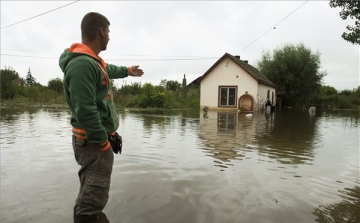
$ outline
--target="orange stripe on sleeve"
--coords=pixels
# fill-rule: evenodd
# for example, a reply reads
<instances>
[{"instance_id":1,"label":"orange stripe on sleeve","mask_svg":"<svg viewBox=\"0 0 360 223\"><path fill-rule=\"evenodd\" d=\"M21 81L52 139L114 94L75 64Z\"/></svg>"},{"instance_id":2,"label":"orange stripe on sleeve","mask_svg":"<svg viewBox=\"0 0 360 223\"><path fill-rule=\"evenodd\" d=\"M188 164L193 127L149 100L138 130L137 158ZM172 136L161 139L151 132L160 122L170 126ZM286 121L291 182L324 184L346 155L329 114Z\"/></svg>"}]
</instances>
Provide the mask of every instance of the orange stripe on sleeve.
<instances>
[{"instance_id":1,"label":"orange stripe on sleeve","mask_svg":"<svg viewBox=\"0 0 360 223\"><path fill-rule=\"evenodd\" d=\"M132 72L133 72L131 67L128 67L128 74L132 74Z\"/></svg>"},{"instance_id":2,"label":"orange stripe on sleeve","mask_svg":"<svg viewBox=\"0 0 360 223\"><path fill-rule=\"evenodd\" d=\"M106 141L100 144L100 151L103 152L107 151L110 147L110 145L109 141Z\"/></svg>"},{"instance_id":3,"label":"orange stripe on sleeve","mask_svg":"<svg viewBox=\"0 0 360 223\"><path fill-rule=\"evenodd\" d=\"M79 139L86 139L86 135L84 130L82 129L77 128L73 127L72 126L72 131L74 136Z\"/></svg>"},{"instance_id":4,"label":"orange stripe on sleeve","mask_svg":"<svg viewBox=\"0 0 360 223\"><path fill-rule=\"evenodd\" d=\"M85 133L85 130L73 127L72 126L72 130L79 133Z\"/></svg>"},{"instance_id":5,"label":"orange stripe on sleeve","mask_svg":"<svg viewBox=\"0 0 360 223\"><path fill-rule=\"evenodd\" d=\"M74 134L75 137L79 139L86 139L86 136L82 136L80 135Z\"/></svg>"}]
</instances>

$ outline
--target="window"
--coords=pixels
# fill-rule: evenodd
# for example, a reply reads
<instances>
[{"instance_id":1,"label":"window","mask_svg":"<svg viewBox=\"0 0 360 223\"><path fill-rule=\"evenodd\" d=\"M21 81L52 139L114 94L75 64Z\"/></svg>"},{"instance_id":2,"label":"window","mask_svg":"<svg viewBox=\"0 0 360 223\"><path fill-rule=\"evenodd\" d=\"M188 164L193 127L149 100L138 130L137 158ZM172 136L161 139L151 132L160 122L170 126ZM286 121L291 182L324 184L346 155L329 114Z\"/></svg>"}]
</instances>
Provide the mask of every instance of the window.
<instances>
[{"instance_id":1,"label":"window","mask_svg":"<svg viewBox=\"0 0 360 223\"><path fill-rule=\"evenodd\" d=\"M221 86L220 88L219 86L219 106L223 106L236 107L237 93L237 87L226 87Z\"/></svg>"},{"instance_id":2,"label":"window","mask_svg":"<svg viewBox=\"0 0 360 223\"><path fill-rule=\"evenodd\" d=\"M269 101L270 95L270 90L267 90L267 98Z\"/></svg>"},{"instance_id":3,"label":"window","mask_svg":"<svg viewBox=\"0 0 360 223\"><path fill-rule=\"evenodd\" d=\"M237 113L232 113L218 112L218 122L217 124L218 128L218 132L225 133L236 133L236 131Z\"/></svg>"}]
</instances>

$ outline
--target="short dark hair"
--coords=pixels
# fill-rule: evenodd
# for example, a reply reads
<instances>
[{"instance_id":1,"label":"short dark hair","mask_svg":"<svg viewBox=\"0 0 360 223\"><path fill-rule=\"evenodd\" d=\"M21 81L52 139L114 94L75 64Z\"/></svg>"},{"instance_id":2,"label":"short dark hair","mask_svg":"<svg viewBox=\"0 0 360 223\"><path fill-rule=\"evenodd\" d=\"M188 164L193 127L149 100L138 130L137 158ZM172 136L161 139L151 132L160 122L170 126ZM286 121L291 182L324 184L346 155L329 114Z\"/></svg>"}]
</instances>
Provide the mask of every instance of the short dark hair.
<instances>
[{"instance_id":1,"label":"short dark hair","mask_svg":"<svg viewBox=\"0 0 360 223\"><path fill-rule=\"evenodd\" d=\"M95 12L88 12L83 18L81 24L81 34L83 39L94 40L96 36L99 29L102 28L107 28L110 24L110 23L106 17L99 13Z\"/></svg>"}]
</instances>

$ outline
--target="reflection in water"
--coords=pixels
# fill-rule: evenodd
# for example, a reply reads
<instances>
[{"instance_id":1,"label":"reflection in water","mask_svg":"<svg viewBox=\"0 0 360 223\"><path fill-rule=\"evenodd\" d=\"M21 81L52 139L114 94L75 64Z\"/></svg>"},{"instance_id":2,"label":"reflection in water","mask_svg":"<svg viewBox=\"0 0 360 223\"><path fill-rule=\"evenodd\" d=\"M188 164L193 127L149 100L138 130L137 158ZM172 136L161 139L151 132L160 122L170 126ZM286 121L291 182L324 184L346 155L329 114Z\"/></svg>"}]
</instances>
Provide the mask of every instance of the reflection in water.
<instances>
[{"instance_id":1,"label":"reflection in water","mask_svg":"<svg viewBox=\"0 0 360 223\"><path fill-rule=\"evenodd\" d=\"M218 114L217 121L218 119L217 129L218 133L228 133L237 135L236 134L237 114L238 113L231 113L219 112Z\"/></svg>"},{"instance_id":2,"label":"reflection in water","mask_svg":"<svg viewBox=\"0 0 360 223\"><path fill-rule=\"evenodd\" d=\"M87 223L110 223L105 213L101 212L100 214L99 212L97 219L95 220L85 222ZM79 223L79 222L74 220L74 223Z\"/></svg>"},{"instance_id":3,"label":"reflection in water","mask_svg":"<svg viewBox=\"0 0 360 223\"><path fill-rule=\"evenodd\" d=\"M21 118L30 119L30 120L34 118L34 116L45 112L51 114L53 117L58 118L63 118L63 116L69 114L68 110L52 108L40 107L27 107L25 108L1 108L1 115L0 119L5 122L9 122L9 124L13 124L11 123L18 120Z\"/></svg>"},{"instance_id":4,"label":"reflection in water","mask_svg":"<svg viewBox=\"0 0 360 223\"><path fill-rule=\"evenodd\" d=\"M312 150L321 143L317 133L316 126L317 119L306 112L298 111L290 111L284 110L284 111L276 113L276 119L275 115L269 118L262 114L259 114L258 121L256 125L256 132L258 148L259 153L274 159L283 164L291 164L295 165L302 164L311 164L314 155Z\"/></svg>"},{"instance_id":5,"label":"reflection in water","mask_svg":"<svg viewBox=\"0 0 360 223\"><path fill-rule=\"evenodd\" d=\"M13 123L25 115L31 119L33 114L41 110L42 109L36 108L31 108L23 110L11 108L2 108L1 111L1 120L9 124Z\"/></svg>"},{"instance_id":6,"label":"reflection in water","mask_svg":"<svg viewBox=\"0 0 360 223\"><path fill-rule=\"evenodd\" d=\"M238 156L237 149L240 145L239 140L237 137L238 115L237 113L225 112L221 112L207 111L204 118L204 113L201 113L200 116L199 137L203 139L206 147L202 148L207 155L214 157L215 166L219 166L222 172L228 166L231 166L231 161L242 157L239 154Z\"/></svg>"},{"instance_id":7,"label":"reflection in water","mask_svg":"<svg viewBox=\"0 0 360 223\"><path fill-rule=\"evenodd\" d=\"M315 222L326 223L360 223L360 186L356 186L353 188L346 188L343 190L339 190L343 199L341 202L327 205L321 205L317 208L315 208L313 214L317 217ZM359 183L356 184L360 185Z\"/></svg>"},{"instance_id":8,"label":"reflection in water","mask_svg":"<svg viewBox=\"0 0 360 223\"><path fill-rule=\"evenodd\" d=\"M255 113L251 118L242 113L222 112L207 111L204 119L204 114L200 114L200 138L205 140L206 147L204 149L208 155L214 157L216 165L225 168L231 164L231 160L243 159L243 151L252 150L256 149L260 155L270 158L282 164L290 164L294 165L303 164L311 164L313 157L313 150L321 141L317 139L316 124L317 118L311 117L307 113L294 111L288 112L287 111L275 113Z\"/></svg>"},{"instance_id":9,"label":"reflection in water","mask_svg":"<svg viewBox=\"0 0 360 223\"><path fill-rule=\"evenodd\" d=\"M135 113L135 117L143 121L143 126L146 131L151 131L153 128L158 129L162 129L170 128L176 126L186 127L190 123L197 123L198 116L199 112L192 110L182 110L184 111L166 110L146 111L138 110L140 111L133 111L131 114L133 117ZM130 113L121 113L120 118L123 121ZM181 129L185 130L184 128Z\"/></svg>"},{"instance_id":10,"label":"reflection in water","mask_svg":"<svg viewBox=\"0 0 360 223\"><path fill-rule=\"evenodd\" d=\"M216 223L222 222L235 223L282 222L291 223L327 221L338 216L358 221L359 191L359 182L354 186L354 179L358 178L359 164L358 155L359 141L359 114L347 114L346 112L324 113L320 111L313 117L290 110L268 114L255 113L251 119L239 113L209 112L205 118L199 111L165 112L128 112L119 114L120 124L119 132L124 138L123 154L115 156L109 201L104 211L110 223L140 223L177 222ZM1 189L0 222L59 223L72 222L72 209L78 190L77 167L71 145L71 128L69 122L69 112L65 111L40 108L36 112L2 110L0 122L1 130Z\"/></svg>"},{"instance_id":11,"label":"reflection in water","mask_svg":"<svg viewBox=\"0 0 360 223\"><path fill-rule=\"evenodd\" d=\"M156 128L164 129L165 126L170 124L171 122L171 117L159 115L142 115L143 123L144 128L147 130L151 130L153 127Z\"/></svg>"}]
</instances>

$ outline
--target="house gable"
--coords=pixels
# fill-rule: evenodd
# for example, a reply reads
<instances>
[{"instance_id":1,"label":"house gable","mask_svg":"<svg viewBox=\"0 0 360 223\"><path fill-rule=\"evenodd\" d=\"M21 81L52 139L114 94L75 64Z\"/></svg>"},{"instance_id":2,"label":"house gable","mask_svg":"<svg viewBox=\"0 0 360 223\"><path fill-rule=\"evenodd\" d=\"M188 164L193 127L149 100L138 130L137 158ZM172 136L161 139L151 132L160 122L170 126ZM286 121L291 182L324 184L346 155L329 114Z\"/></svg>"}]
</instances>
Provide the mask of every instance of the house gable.
<instances>
[{"instance_id":1,"label":"house gable","mask_svg":"<svg viewBox=\"0 0 360 223\"><path fill-rule=\"evenodd\" d=\"M187 85L187 87L193 87L200 86L200 82L201 76L200 76L194 80Z\"/></svg>"},{"instance_id":2,"label":"house gable","mask_svg":"<svg viewBox=\"0 0 360 223\"><path fill-rule=\"evenodd\" d=\"M230 59L243 69L251 76L260 83L261 83L268 86L276 88L275 87L275 85L264 75L257 69L246 62L242 61L234 56L228 53L226 53L218 60L204 73L199 80L200 84L206 77L206 76L210 74L212 70L220 64L224 59L228 58Z\"/></svg>"},{"instance_id":3,"label":"house gable","mask_svg":"<svg viewBox=\"0 0 360 223\"><path fill-rule=\"evenodd\" d=\"M220 96L226 91L229 95L235 87L235 93L236 99L242 95L246 92L250 92L254 95L258 94L257 93L258 85L258 81L250 75L242 68L232 61L228 58L219 61L218 65L213 68L209 73L207 77L201 81L200 94L200 100L201 106L207 106L211 109L215 108L220 109L224 108L225 109L232 107L235 108L237 107L237 99L235 105L229 101L224 104L223 97ZM230 94L228 98L230 101ZM222 87L223 91L220 89Z\"/></svg>"},{"instance_id":4,"label":"house gable","mask_svg":"<svg viewBox=\"0 0 360 223\"><path fill-rule=\"evenodd\" d=\"M200 108L205 108L219 110L224 110L237 109L238 111L251 112L259 109L263 109L267 101L273 99L275 100L275 85L270 80L254 67L250 65L247 61L243 61L238 57L225 53L222 57L215 62L201 77L194 81L200 83ZM276 103L272 101L272 106Z\"/></svg>"}]
</instances>

